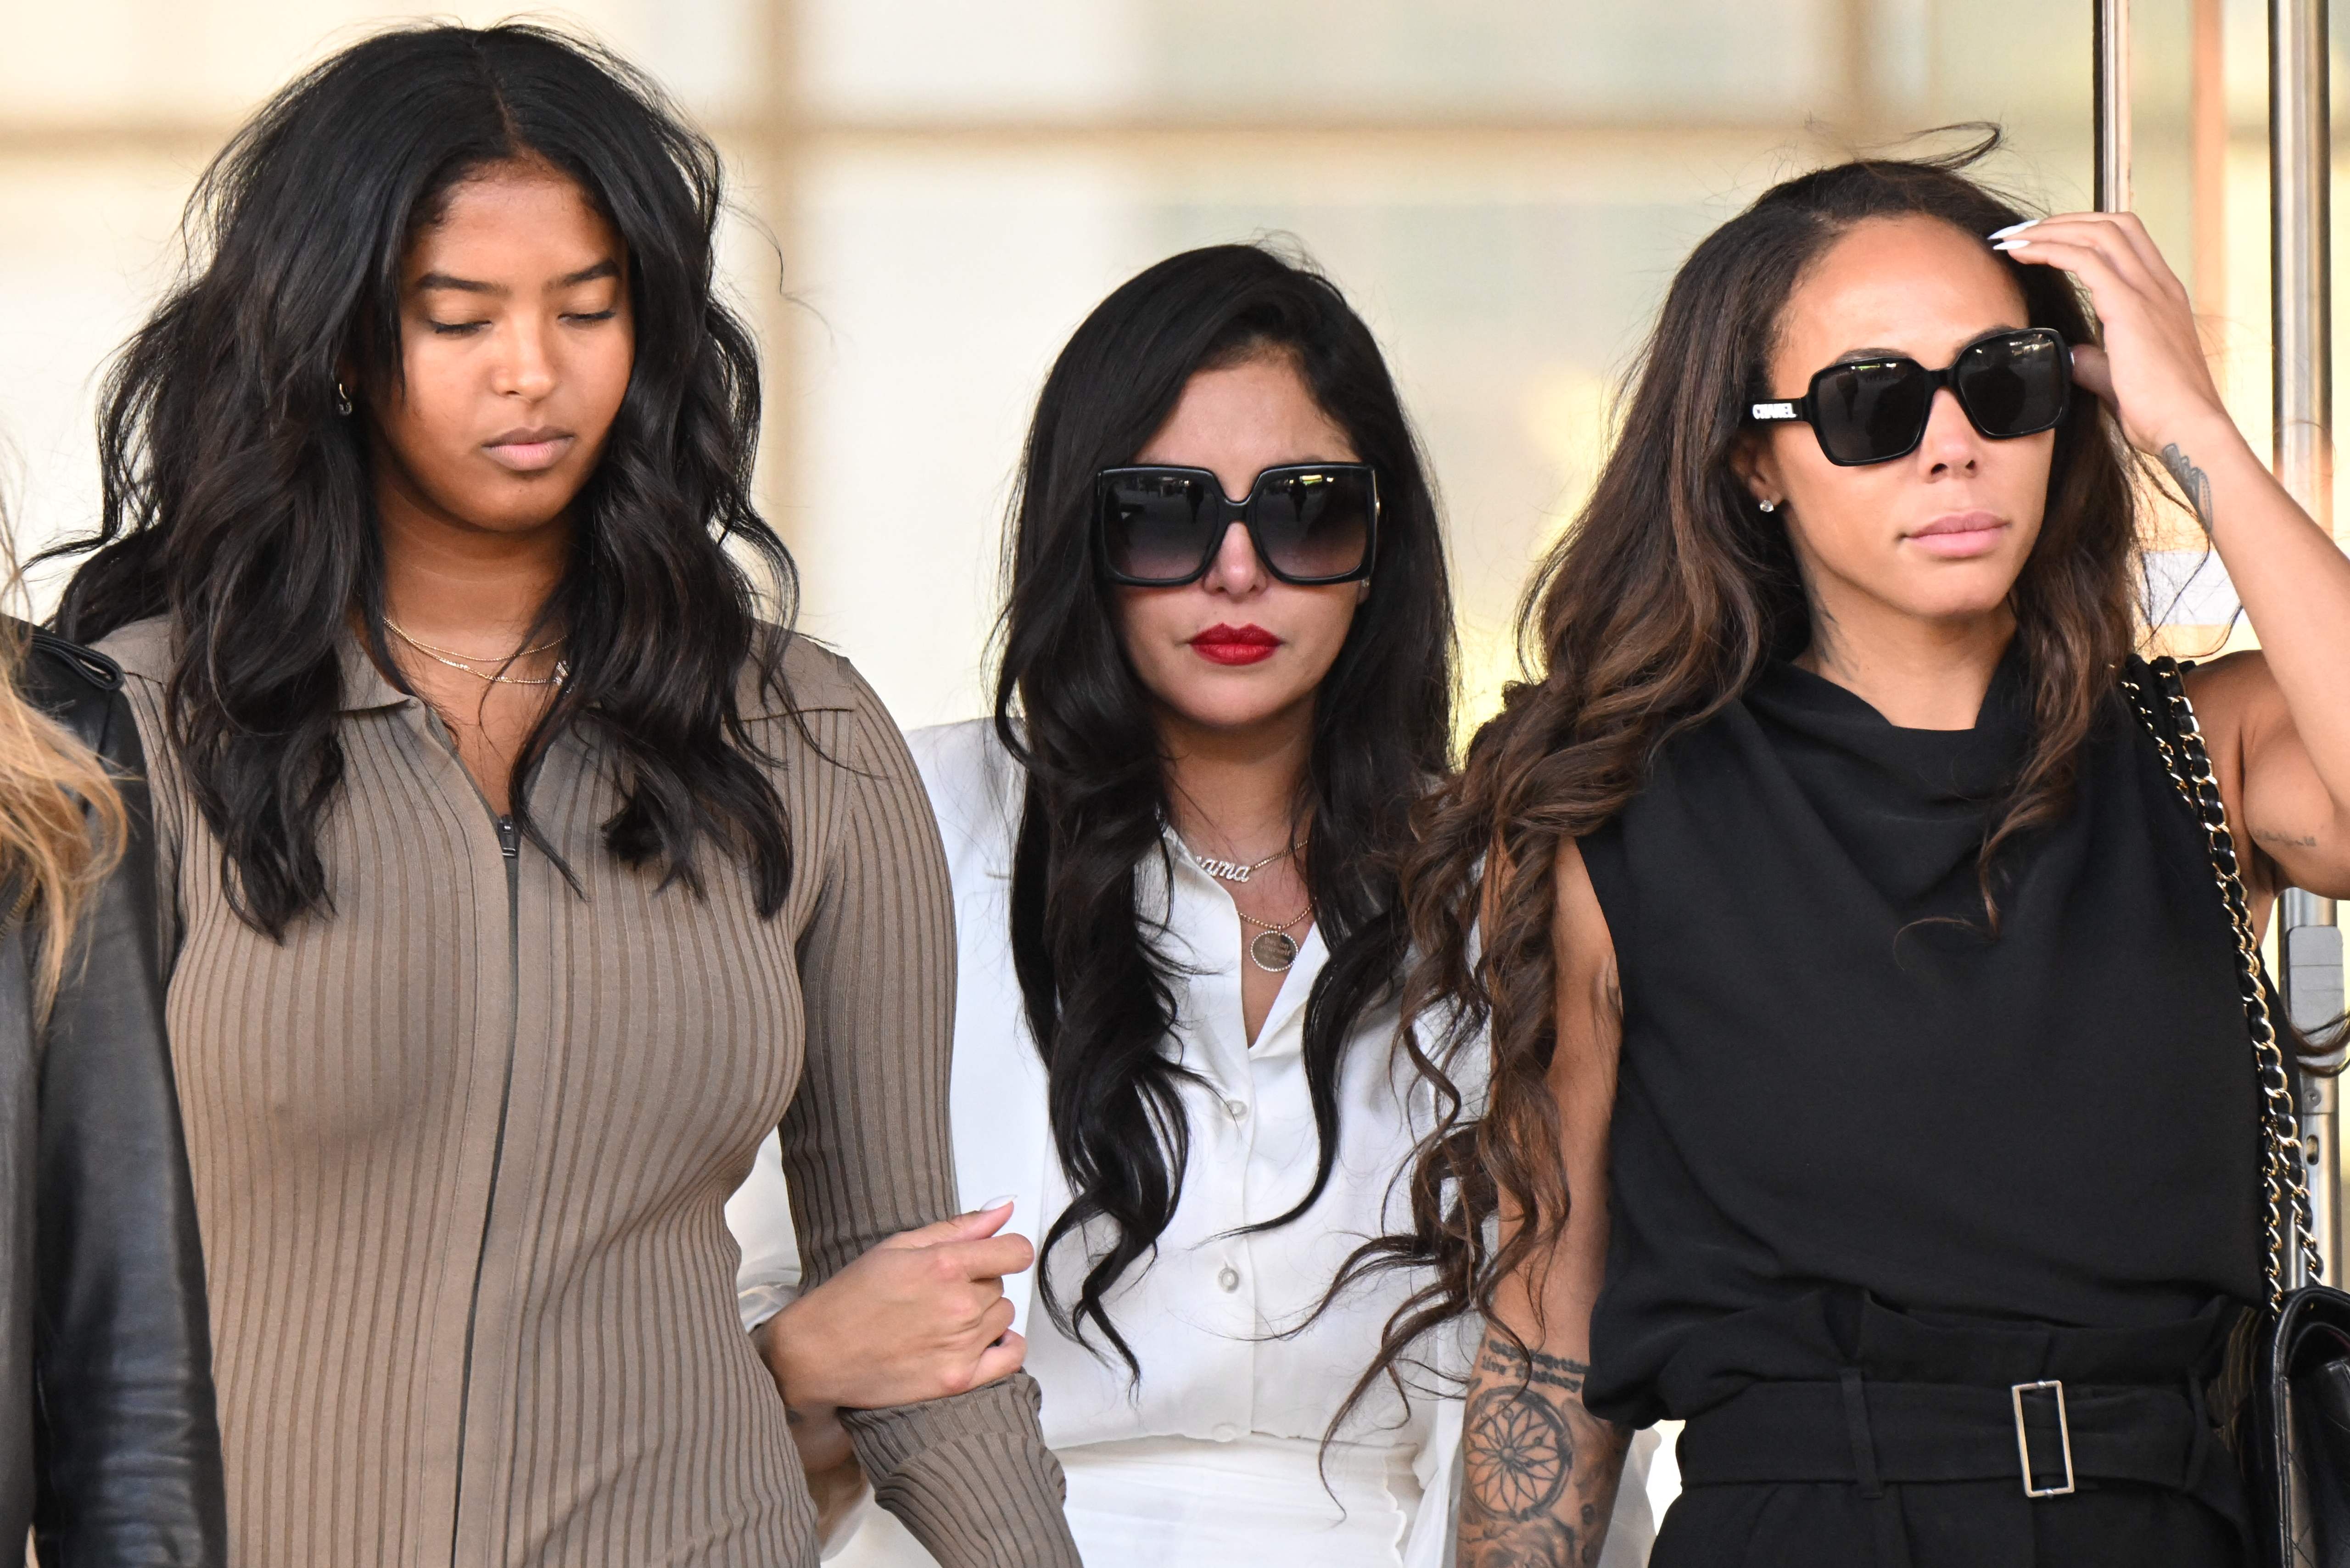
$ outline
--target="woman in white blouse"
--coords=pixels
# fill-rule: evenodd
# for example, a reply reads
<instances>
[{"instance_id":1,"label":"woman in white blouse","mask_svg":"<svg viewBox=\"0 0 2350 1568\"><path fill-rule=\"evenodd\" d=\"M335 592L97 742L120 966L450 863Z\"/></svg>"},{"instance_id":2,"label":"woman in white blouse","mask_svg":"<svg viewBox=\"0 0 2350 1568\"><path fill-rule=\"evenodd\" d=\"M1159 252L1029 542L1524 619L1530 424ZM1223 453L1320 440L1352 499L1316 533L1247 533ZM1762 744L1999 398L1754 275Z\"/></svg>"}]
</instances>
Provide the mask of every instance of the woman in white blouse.
<instances>
[{"instance_id":1,"label":"woman in white blouse","mask_svg":"<svg viewBox=\"0 0 2350 1568\"><path fill-rule=\"evenodd\" d=\"M1003 1196L1043 1239L1036 1280L1009 1282L1081 1552L1100 1566L1446 1564L1465 1333L1432 1332L1418 1388L1361 1381L1384 1327L1419 1280L1376 1271L1325 1302L1355 1249L1398 1224L1398 1177L1430 1121L1427 1094L1393 1045L1405 938L1390 868L1413 799L1446 765L1452 725L1451 611L1434 503L1388 374L1369 331L1326 279L1255 246L1220 246L1172 257L1121 286L1082 324L1045 384L1025 454L995 719L917 732L911 745L941 824L958 904L959 985L951 1106L963 1196ZM751 1301L789 1262L754 1190L737 1200ZM1638 1561L1649 1530L1637 1475L1610 1536L1609 1562ZM881 1543L868 1526L847 1559L920 1563L919 1547Z\"/></svg>"}]
</instances>

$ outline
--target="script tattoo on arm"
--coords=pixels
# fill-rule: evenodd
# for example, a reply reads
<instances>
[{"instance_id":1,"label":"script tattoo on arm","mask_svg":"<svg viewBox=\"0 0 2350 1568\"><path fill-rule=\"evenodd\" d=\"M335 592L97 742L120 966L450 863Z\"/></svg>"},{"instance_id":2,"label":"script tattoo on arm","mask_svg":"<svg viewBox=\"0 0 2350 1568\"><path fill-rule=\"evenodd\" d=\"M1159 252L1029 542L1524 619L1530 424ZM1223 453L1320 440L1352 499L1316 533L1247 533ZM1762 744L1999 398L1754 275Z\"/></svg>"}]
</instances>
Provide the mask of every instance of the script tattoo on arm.
<instances>
[{"instance_id":1,"label":"script tattoo on arm","mask_svg":"<svg viewBox=\"0 0 2350 1568\"><path fill-rule=\"evenodd\" d=\"M2208 537L2212 527L2211 489L2207 473L2193 462L2178 445L2172 443L2165 445L2158 456L2161 463L2180 487Z\"/></svg>"},{"instance_id":2,"label":"script tattoo on arm","mask_svg":"<svg viewBox=\"0 0 2350 1568\"><path fill-rule=\"evenodd\" d=\"M1590 1416L1581 1402L1587 1365L1522 1346L1500 1329L1489 1329L1475 1366L1464 1416L1464 1473L1457 1568L1590 1568L1599 1561L1628 1438L1627 1429Z\"/></svg>"}]
</instances>

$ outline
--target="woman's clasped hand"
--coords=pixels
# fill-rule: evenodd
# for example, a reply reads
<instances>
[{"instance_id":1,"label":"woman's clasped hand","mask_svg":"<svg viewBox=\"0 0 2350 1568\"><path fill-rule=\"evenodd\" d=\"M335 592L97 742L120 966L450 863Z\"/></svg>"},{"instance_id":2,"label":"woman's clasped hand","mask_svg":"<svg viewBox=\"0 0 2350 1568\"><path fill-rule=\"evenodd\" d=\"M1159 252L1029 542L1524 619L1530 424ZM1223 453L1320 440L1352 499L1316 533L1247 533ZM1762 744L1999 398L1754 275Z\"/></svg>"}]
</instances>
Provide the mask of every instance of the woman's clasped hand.
<instances>
[{"instance_id":1,"label":"woman's clasped hand","mask_svg":"<svg viewBox=\"0 0 2350 1568\"><path fill-rule=\"evenodd\" d=\"M793 1301L754 1330L754 1338L788 1405L799 1413L909 1404L959 1394L1019 1371L1025 1353L1025 1338L1011 1329L1014 1312L1002 1281L1032 1266L1035 1251L1026 1237L1001 1231L1014 1212L1009 1200L895 1236L856 1259L822 1286Z\"/></svg>"}]
</instances>

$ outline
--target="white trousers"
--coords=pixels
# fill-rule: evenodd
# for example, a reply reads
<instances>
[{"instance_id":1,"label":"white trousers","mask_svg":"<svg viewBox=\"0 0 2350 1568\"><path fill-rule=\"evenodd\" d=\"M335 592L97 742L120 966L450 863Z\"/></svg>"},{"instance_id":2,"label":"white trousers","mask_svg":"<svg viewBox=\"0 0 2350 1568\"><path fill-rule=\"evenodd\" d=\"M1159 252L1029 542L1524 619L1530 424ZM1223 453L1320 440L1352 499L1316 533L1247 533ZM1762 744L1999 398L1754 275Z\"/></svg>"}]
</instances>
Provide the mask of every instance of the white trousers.
<instances>
[{"instance_id":1,"label":"white trousers","mask_svg":"<svg viewBox=\"0 0 2350 1568\"><path fill-rule=\"evenodd\" d=\"M1229 1444L1170 1437L1092 1444L1055 1451L1067 1477L1067 1516L1087 1568L1222 1568L1262 1563L1279 1568L1397 1568L1421 1498L1408 1449L1334 1446L1323 1466L1319 1443L1251 1434ZM873 1509L854 1539L827 1563L827 1568L933 1568L931 1558L893 1519Z\"/></svg>"},{"instance_id":2,"label":"white trousers","mask_svg":"<svg viewBox=\"0 0 2350 1568\"><path fill-rule=\"evenodd\" d=\"M1333 1446L1324 1465L1315 1441L1253 1435L1227 1443L1166 1438L1091 1445L1059 1453L1068 1479L1067 1517L1087 1568L1222 1568L1238 1563L1276 1564L1280 1568L1396 1568L1420 1498L1409 1449Z\"/></svg>"}]
</instances>

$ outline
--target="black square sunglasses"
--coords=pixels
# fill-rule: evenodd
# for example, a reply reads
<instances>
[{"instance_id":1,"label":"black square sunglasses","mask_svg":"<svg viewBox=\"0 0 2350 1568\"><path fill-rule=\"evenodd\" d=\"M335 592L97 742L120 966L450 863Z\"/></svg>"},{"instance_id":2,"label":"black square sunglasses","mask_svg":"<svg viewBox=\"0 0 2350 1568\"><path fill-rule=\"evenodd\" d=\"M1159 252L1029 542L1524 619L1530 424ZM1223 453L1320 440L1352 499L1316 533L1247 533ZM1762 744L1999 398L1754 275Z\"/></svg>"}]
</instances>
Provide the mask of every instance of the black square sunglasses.
<instances>
[{"instance_id":1,"label":"black square sunglasses","mask_svg":"<svg viewBox=\"0 0 2350 1568\"><path fill-rule=\"evenodd\" d=\"M1259 473L1245 501L1228 500L1217 476L1208 470L1164 465L1105 469L1096 478L1095 535L1102 568L1111 581L1127 586L1177 587L1206 575L1232 522L1244 522L1257 556L1272 576L1294 586L1324 586L1367 577L1375 556L1378 501L1375 472L1366 463L1316 463L1268 468Z\"/></svg>"},{"instance_id":2,"label":"black square sunglasses","mask_svg":"<svg viewBox=\"0 0 2350 1568\"><path fill-rule=\"evenodd\" d=\"M1798 400L1752 402L1748 418L1758 423L1801 421L1811 423L1824 453L1835 465L1858 466L1892 461L1911 454L1922 441L1937 391L1948 386L1973 427L1988 439L2015 439L2054 429L2070 408L2070 352L2060 334L2047 327L1991 334L1965 346L1949 368L1931 371L1907 356L1861 359L1829 366L1812 376L1805 396Z\"/></svg>"}]
</instances>

